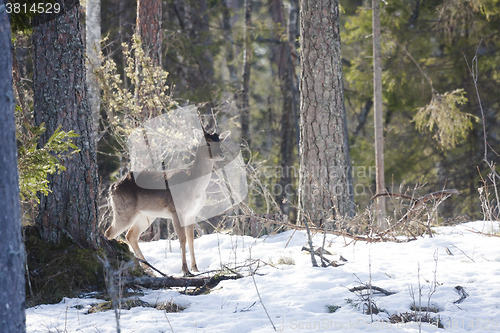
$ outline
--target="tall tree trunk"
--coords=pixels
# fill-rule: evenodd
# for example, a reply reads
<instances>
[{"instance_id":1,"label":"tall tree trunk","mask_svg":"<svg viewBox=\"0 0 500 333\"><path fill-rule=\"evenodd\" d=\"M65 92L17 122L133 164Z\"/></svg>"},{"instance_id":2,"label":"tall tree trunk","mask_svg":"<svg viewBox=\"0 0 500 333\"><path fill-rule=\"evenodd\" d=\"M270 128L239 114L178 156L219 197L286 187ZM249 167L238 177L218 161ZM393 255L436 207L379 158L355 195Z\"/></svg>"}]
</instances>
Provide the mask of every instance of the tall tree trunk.
<instances>
[{"instance_id":1,"label":"tall tree trunk","mask_svg":"<svg viewBox=\"0 0 500 333\"><path fill-rule=\"evenodd\" d=\"M348 214L350 206L349 202L348 159L345 143L344 101L343 94L342 72L339 23L339 5L338 0L302 0L301 5L300 19L301 63L301 78L300 83L301 99L300 122L301 139L300 144L299 201L299 207L309 215L313 221L320 222L326 219L342 217ZM303 218L302 213L299 212L299 223Z\"/></svg>"},{"instance_id":2,"label":"tall tree trunk","mask_svg":"<svg viewBox=\"0 0 500 333\"><path fill-rule=\"evenodd\" d=\"M84 48L81 35L79 1L75 0L60 1L62 15L48 14L39 15L33 19L33 33L32 40L34 57L34 117L36 126L45 123L46 131L40 138L39 146L43 146L60 124L65 131L73 130L80 136L74 140L81 152L63 160L66 171L48 176L50 193L40 197L39 214L36 220L44 239L57 243L67 234L82 246L90 248L98 248L98 180L95 143L93 139L92 113L88 104L85 71Z\"/></svg>"},{"instance_id":3,"label":"tall tree trunk","mask_svg":"<svg viewBox=\"0 0 500 333\"><path fill-rule=\"evenodd\" d=\"M152 60L154 66L161 66L162 46L161 30L162 16L162 4L161 0L138 0L137 3L136 34L140 37L144 49L146 53Z\"/></svg>"},{"instance_id":4,"label":"tall tree trunk","mask_svg":"<svg viewBox=\"0 0 500 333\"><path fill-rule=\"evenodd\" d=\"M17 154L14 111L14 102L12 68L12 52L10 23L3 1L0 1L0 55L0 161L2 166L0 170L0 225L0 248L2 252L0 256L0 293L1 297L0 312L0 332L25 332L25 292L24 261L24 251L21 236L21 226L17 161Z\"/></svg>"},{"instance_id":5,"label":"tall tree trunk","mask_svg":"<svg viewBox=\"0 0 500 333\"><path fill-rule=\"evenodd\" d=\"M150 58L154 67L162 68L162 36L161 32L162 14L162 4L161 0L138 0L137 3L136 30L136 35L141 39L142 47L146 56ZM160 114L161 110L152 109L146 106L143 106L142 115L144 121ZM141 70L141 65L137 61L136 66L136 70L140 76ZM138 90L136 87L136 93ZM160 93L158 89L158 94Z\"/></svg>"},{"instance_id":6,"label":"tall tree trunk","mask_svg":"<svg viewBox=\"0 0 500 333\"><path fill-rule=\"evenodd\" d=\"M372 13L373 13L372 21L373 25L373 60L374 74L373 78L374 94L374 113L375 135L375 149L376 171L376 194L385 193L384 160L383 125L382 102L382 81L381 58L381 41L380 18L380 0L372 0L373 9ZM385 197L382 196L377 198L377 223L380 228L385 229L389 226L388 225L385 219L385 214L386 208L385 201Z\"/></svg>"},{"instance_id":7,"label":"tall tree trunk","mask_svg":"<svg viewBox=\"0 0 500 333\"><path fill-rule=\"evenodd\" d=\"M249 100L249 91L250 79L251 65L252 51L251 28L251 18L252 4L251 0L244 0L245 14L245 22L243 34L244 36L243 63L243 79L240 100L240 111L241 133L242 139L247 142L250 147L251 142L250 129Z\"/></svg>"},{"instance_id":8,"label":"tall tree trunk","mask_svg":"<svg viewBox=\"0 0 500 333\"><path fill-rule=\"evenodd\" d=\"M101 0L87 0L86 5L86 39L87 69L87 80L89 103L92 114L93 122L93 133L94 139L97 144L99 129L100 105L100 88L96 77L94 73L95 69L100 66L99 55L101 50L100 46L101 36Z\"/></svg>"},{"instance_id":9,"label":"tall tree trunk","mask_svg":"<svg viewBox=\"0 0 500 333\"><path fill-rule=\"evenodd\" d=\"M277 64L280 83L280 87L283 97L283 107L281 121L281 143L280 147L281 169L281 175L279 183L281 191L277 196L276 201L279 203L282 213L288 215L290 210L290 202L292 202L293 189L294 143L294 121L295 117L294 112L294 93L293 88L294 66L291 56L290 44L286 42L277 45L274 58ZM286 26L284 15L282 0L271 0L271 10L274 23L282 26ZM279 34L274 38L280 38ZM283 198L287 199L284 202Z\"/></svg>"},{"instance_id":10,"label":"tall tree trunk","mask_svg":"<svg viewBox=\"0 0 500 333\"><path fill-rule=\"evenodd\" d=\"M162 17L162 0L137 0L136 35L140 38L145 55L150 57L154 67L162 71L162 35L161 31ZM155 240L160 233L160 223L168 223L167 219L161 219L155 222L152 220L150 221L151 225L146 234L141 237L142 240L147 241ZM151 109L147 106L143 106L142 115L142 119L145 120L158 116L162 110ZM136 70L140 72L140 64L136 63ZM158 96L160 92L158 89Z\"/></svg>"},{"instance_id":11,"label":"tall tree trunk","mask_svg":"<svg viewBox=\"0 0 500 333\"><path fill-rule=\"evenodd\" d=\"M299 62L299 56L296 51L300 46L298 40L300 36L300 28L299 15L300 9L298 0L290 0L290 5L288 30L289 56L289 65L292 66L291 73L293 73L291 83L292 83L293 105L294 118L295 138L298 153L300 153L300 130L299 126L300 98L299 83L295 71L295 64Z\"/></svg>"}]
</instances>

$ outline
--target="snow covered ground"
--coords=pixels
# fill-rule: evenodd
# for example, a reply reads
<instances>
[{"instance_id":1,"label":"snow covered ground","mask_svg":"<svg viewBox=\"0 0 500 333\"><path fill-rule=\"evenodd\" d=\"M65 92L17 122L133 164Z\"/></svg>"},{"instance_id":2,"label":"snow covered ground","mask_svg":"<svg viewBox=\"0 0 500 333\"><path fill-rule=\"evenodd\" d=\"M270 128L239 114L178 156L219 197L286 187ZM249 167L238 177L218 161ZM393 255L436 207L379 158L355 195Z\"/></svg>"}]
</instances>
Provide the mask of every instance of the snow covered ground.
<instances>
[{"instance_id":1,"label":"snow covered ground","mask_svg":"<svg viewBox=\"0 0 500 333\"><path fill-rule=\"evenodd\" d=\"M273 236L258 238L215 234L203 236L195 241L195 251L199 268L203 271L218 269L221 264L240 265L250 258L276 265L261 265L254 278L263 303L259 301L254 281L247 268L240 272L247 277L237 280L223 281L208 295L187 296L173 290L147 291L140 299L151 304L166 301L172 301L187 308L179 313L167 313L153 308L139 307L121 311L120 325L123 332L275 332L262 306L266 308L278 332L419 332L418 323L392 324L384 321L391 315L409 312L414 299L418 303L418 287L422 290L421 305L427 307L433 284L436 288L430 299L430 305L440 310L433 316L439 316L444 330L422 322L421 332L500 332L500 238L483 236L470 231L499 232L499 222L484 222L480 221L449 227L436 228L436 238L423 238L407 243L381 243L369 244L358 242L345 246L345 238L328 235L325 248L334 255L326 258L338 260L340 255L348 260L342 267L312 268L309 253L300 250L306 243L306 232L290 231ZM26 310L27 332L117 332L114 311L86 314L91 305L102 301L95 299L66 299L59 304L38 306ZM172 242L172 253L168 251L168 243L164 241L139 244L149 263L168 274L181 276L180 253L178 243ZM372 285L397 293L389 296L373 295L376 305L385 311L371 317L354 306L360 299L348 289L370 281L370 268ZM468 296L462 303L454 304L460 297L456 289L457 285L463 287ZM324 235L315 235L314 246L321 246ZM341 306L335 313L328 313L326 305ZM282 261L294 261L295 265L277 264Z\"/></svg>"}]
</instances>

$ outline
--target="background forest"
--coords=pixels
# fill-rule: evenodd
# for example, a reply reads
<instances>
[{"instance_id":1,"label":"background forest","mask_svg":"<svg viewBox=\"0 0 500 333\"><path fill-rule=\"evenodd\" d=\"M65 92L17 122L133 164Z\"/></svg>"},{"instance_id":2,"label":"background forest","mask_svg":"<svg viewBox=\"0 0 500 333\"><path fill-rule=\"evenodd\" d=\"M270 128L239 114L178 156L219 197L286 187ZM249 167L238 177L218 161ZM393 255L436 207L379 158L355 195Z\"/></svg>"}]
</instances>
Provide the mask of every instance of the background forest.
<instances>
[{"instance_id":1,"label":"background forest","mask_svg":"<svg viewBox=\"0 0 500 333\"><path fill-rule=\"evenodd\" d=\"M500 7L497 0L468 1L454 0L425 0L403 1L395 0L381 3L383 92L386 186L390 192L396 192L417 187L420 195L446 188L456 188L462 193L449 199L441 205L441 213L446 219L463 215L467 219L480 218L481 210L477 189L489 171L483 161L484 142L478 100L468 65L478 72L477 85L484 110L490 160L497 157L498 146L499 96L497 90L499 71L499 41ZM287 199L295 203L298 183L298 76L300 71L298 1L284 2L280 0L250 2L251 17L245 16L245 2L236 0L207 1L203 0L170 0L162 2L162 31L163 39L160 60L168 76L163 77L166 94L179 104L204 103L217 109L240 103L241 94L248 96L248 129L242 129L241 136L250 146L252 164L259 179L286 214L290 209L281 202L285 185L292 184L293 192ZM374 145L372 107L373 103L371 1L340 1L343 76L355 202L361 210L368 204L375 191ZM133 47L132 36L136 28L137 2L128 0L102 0L101 11L104 61L113 59L125 90L134 85L125 73L131 68L123 51ZM122 160L118 141L106 131L109 121L109 102L101 103L101 134L98 144L99 175L102 190L126 170L127 160ZM33 75L30 51L32 41L20 31L16 36L16 52L23 83L28 89ZM266 196L250 193L249 204L258 213L277 212L276 206L266 207ZM467 120L462 127L454 127L455 118L461 116ZM418 111L435 110L431 116ZM475 54L477 61L471 62Z\"/></svg>"},{"instance_id":2,"label":"background forest","mask_svg":"<svg viewBox=\"0 0 500 333\"><path fill-rule=\"evenodd\" d=\"M483 161L483 139L478 100L467 64L477 54L478 88L485 112L486 130L491 148L489 159L493 159L499 146L499 95L497 91L499 76L499 49L500 7L498 1L426 0L400 1L381 2L383 93L386 186L395 193L403 182L412 188L417 184L427 184L420 194L451 188L459 189L461 194L448 199L442 206L442 215L448 218L463 214L471 218L479 218L481 213L477 190L488 171ZM292 95L298 94L299 49L298 2L269 1L252 1L249 112L249 145L256 162L262 163L261 181L270 188L281 180L280 166L292 165L298 170L296 123L299 99L294 96L289 102L287 80L292 81ZM163 2L163 67L169 74L167 78L174 98L201 103L212 101L218 104L234 99L234 95L242 90L244 66L244 2L236 0L209 1L201 0L177 0ZM371 18L371 2L359 1L341 1L341 37L345 96L355 201L362 209L374 193L373 102ZM115 60L119 72L123 72L123 61L120 42L129 42L134 30L136 9L134 0L102 1L102 33L109 38L105 54ZM457 111L472 115L470 126L456 132L456 141L440 142L438 130L454 120L445 108L437 124L417 128L415 120L418 110L452 92L462 99ZM99 171L105 180L117 167L117 160L100 155ZM294 67L292 80L285 78L286 56L291 57ZM298 172L285 179L297 188ZM250 204L263 211L262 202L255 198ZM290 56L283 45L294 38Z\"/></svg>"}]
</instances>

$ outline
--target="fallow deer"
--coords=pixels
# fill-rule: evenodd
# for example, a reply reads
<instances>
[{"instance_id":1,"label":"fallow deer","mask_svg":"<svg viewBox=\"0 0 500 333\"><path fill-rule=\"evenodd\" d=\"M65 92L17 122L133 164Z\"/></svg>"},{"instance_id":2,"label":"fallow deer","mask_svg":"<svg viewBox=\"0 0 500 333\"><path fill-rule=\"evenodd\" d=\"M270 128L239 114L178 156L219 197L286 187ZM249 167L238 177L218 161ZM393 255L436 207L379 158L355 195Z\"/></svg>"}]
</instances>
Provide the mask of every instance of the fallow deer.
<instances>
[{"instance_id":1,"label":"fallow deer","mask_svg":"<svg viewBox=\"0 0 500 333\"><path fill-rule=\"evenodd\" d=\"M106 230L105 235L108 239L113 239L129 228L126 238L138 258L145 260L138 244L139 236L146 230L156 217L169 218L173 220L174 228L180 242L182 261L182 271L185 276L192 275L187 266L185 245L187 240L191 257L191 271L198 272L194 251L194 225L196 216L203 207L206 201L206 190L210 182L215 161L223 160L224 156L220 144L229 136L230 132L209 134L203 128L203 132L195 129L195 136L200 142L196 152L193 164L189 170L180 170L168 176L163 172L143 171L138 176L130 172L112 185L110 189L110 198L113 215L112 225ZM165 183L164 189L150 189L139 186L138 183Z\"/></svg>"}]
</instances>

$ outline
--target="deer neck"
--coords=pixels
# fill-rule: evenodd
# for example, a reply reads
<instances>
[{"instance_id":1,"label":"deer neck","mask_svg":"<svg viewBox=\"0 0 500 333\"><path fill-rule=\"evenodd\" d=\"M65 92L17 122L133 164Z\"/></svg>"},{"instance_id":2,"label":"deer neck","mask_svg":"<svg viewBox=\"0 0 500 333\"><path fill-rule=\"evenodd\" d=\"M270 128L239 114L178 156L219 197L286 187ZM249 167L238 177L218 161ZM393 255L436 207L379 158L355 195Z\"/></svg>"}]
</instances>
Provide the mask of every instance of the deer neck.
<instances>
[{"instance_id":1,"label":"deer neck","mask_svg":"<svg viewBox=\"0 0 500 333\"><path fill-rule=\"evenodd\" d=\"M200 185L205 188L207 187L210 181L211 176L214 164L213 160L209 154L209 150L207 146L200 146L197 151L195 158L194 163L190 171L191 179L201 179Z\"/></svg>"}]
</instances>

